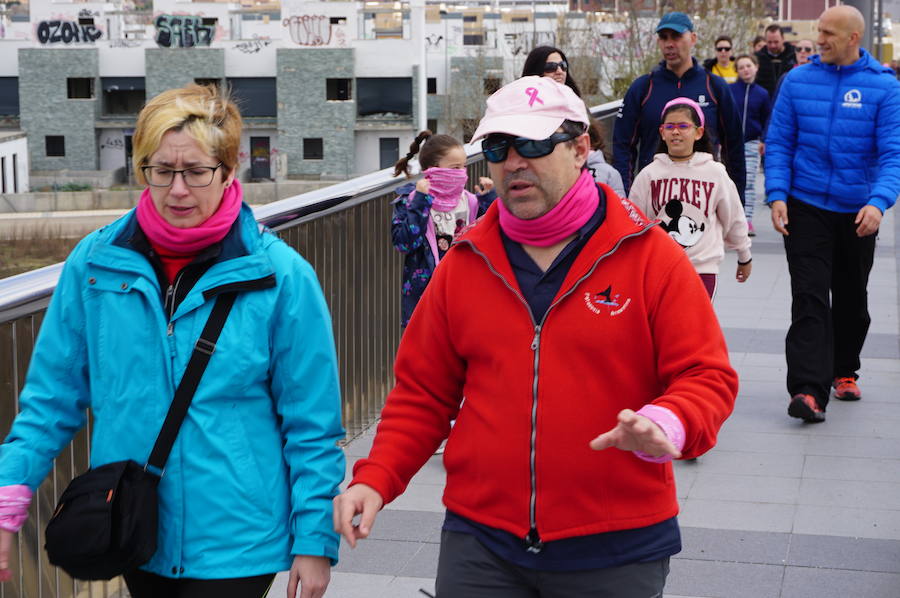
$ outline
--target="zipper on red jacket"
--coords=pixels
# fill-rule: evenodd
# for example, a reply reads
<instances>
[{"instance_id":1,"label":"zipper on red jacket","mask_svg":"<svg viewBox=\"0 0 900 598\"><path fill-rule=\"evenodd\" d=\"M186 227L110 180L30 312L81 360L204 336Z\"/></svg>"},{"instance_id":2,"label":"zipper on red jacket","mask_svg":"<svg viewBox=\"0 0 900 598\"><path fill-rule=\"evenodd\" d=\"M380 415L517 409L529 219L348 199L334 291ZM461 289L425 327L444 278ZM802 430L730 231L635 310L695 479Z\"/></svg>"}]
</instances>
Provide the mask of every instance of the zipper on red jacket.
<instances>
[{"instance_id":1,"label":"zipper on red jacket","mask_svg":"<svg viewBox=\"0 0 900 598\"><path fill-rule=\"evenodd\" d=\"M551 310L574 291L577 287L593 273L600 262L615 252L626 239L642 235L658 223L654 222L632 234L622 236L610 250L597 258L589 270L571 285L571 287L549 306L540 323L536 322L527 301L493 266L489 258L483 253L469 240L460 241L460 244L468 244L474 253L482 258L486 263L489 269L525 306L534 327L534 335L530 347L534 354L533 371L531 427L529 462L530 469L529 530L524 539L527 552L538 553L544 548L537 526L536 510L537 506L536 448L537 436L538 375L541 333Z\"/></svg>"}]
</instances>

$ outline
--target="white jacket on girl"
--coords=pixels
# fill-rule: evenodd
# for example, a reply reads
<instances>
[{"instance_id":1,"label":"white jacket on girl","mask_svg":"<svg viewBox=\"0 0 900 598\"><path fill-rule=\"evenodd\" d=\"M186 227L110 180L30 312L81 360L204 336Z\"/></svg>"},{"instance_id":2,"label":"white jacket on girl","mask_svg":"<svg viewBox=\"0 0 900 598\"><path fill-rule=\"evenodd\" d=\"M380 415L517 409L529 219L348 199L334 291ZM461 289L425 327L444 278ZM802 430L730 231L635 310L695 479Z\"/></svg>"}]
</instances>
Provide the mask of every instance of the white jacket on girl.
<instances>
[{"instance_id":1,"label":"white jacket on girl","mask_svg":"<svg viewBox=\"0 0 900 598\"><path fill-rule=\"evenodd\" d=\"M717 274L726 248L737 250L739 262L747 262L751 256L747 222L736 186L729 177L723 164L716 162L711 154L697 151L688 161L675 162L665 153L656 154L653 161L638 174L631 188L629 199L649 217L661 219L663 227L673 239L683 247L698 273Z\"/></svg>"}]
</instances>

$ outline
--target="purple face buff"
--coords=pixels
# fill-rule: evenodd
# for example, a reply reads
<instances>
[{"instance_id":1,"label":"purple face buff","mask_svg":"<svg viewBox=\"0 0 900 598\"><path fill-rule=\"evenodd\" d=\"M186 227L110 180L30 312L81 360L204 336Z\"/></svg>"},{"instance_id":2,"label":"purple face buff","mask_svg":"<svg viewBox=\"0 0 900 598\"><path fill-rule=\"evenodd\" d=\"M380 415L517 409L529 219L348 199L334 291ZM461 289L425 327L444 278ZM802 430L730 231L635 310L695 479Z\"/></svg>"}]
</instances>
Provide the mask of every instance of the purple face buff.
<instances>
[{"instance_id":1,"label":"purple face buff","mask_svg":"<svg viewBox=\"0 0 900 598\"><path fill-rule=\"evenodd\" d=\"M544 104L543 100L538 97L539 89L532 87L530 87L525 90L525 92L530 98L529 103L529 107L533 106L535 101L539 102L540 104Z\"/></svg>"}]
</instances>

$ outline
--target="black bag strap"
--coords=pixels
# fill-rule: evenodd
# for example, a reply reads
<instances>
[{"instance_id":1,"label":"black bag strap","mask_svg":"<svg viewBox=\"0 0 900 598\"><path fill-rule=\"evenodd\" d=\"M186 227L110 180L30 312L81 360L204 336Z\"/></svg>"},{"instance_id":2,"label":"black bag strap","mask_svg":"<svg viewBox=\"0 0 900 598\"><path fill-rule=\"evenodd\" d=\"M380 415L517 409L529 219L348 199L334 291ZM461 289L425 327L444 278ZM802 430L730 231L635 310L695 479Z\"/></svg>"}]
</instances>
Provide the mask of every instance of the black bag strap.
<instances>
[{"instance_id":1,"label":"black bag strap","mask_svg":"<svg viewBox=\"0 0 900 598\"><path fill-rule=\"evenodd\" d=\"M176 391L158 437L149 457L147 465L162 471L173 446L179 430L205 370L216 347L216 343L237 297L237 292L227 292L219 295L202 332L194 347L191 357Z\"/></svg>"}]
</instances>

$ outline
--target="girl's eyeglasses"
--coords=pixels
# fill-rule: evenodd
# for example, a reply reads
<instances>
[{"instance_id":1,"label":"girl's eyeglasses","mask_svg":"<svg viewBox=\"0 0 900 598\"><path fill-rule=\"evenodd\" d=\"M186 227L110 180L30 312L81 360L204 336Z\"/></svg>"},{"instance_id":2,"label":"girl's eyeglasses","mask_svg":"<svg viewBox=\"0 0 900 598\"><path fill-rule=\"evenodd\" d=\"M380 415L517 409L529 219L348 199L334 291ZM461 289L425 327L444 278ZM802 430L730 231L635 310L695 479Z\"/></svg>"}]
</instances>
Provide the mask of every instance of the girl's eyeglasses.
<instances>
[{"instance_id":1,"label":"girl's eyeglasses","mask_svg":"<svg viewBox=\"0 0 900 598\"><path fill-rule=\"evenodd\" d=\"M676 123L664 123L660 126L666 130L672 130L676 129L681 130L685 130L697 126L692 123L684 122L678 122Z\"/></svg>"},{"instance_id":2,"label":"girl's eyeglasses","mask_svg":"<svg viewBox=\"0 0 900 598\"><path fill-rule=\"evenodd\" d=\"M484 156L487 161L493 163L499 163L507 159L508 151L511 146L515 148L516 152L523 158L532 159L546 156L553 152L556 145L562 142L570 140L576 137L567 133L555 133L546 139L538 140L499 134L490 135L483 140L482 147Z\"/></svg>"},{"instance_id":3,"label":"girl's eyeglasses","mask_svg":"<svg viewBox=\"0 0 900 598\"><path fill-rule=\"evenodd\" d=\"M543 71L545 73L551 73L555 72L559 67L563 72L567 72L568 68L568 63L564 60L559 62L555 62L549 61L544 64Z\"/></svg>"}]
</instances>

